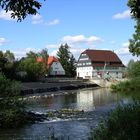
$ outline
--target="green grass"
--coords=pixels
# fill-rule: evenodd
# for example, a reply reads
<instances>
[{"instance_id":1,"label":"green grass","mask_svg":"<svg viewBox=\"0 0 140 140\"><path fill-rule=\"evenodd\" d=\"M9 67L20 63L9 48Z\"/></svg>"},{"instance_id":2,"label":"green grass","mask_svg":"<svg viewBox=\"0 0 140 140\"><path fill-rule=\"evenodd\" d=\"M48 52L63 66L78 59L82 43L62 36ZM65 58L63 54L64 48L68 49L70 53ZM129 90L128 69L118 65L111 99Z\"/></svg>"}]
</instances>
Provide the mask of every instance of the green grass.
<instances>
[{"instance_id":1,"label":"green grass","mask_svg":"<svg viewBox=\"0 0 140 140\"><path fill-rule=\"evenodd\" d=\"M129 92L140 91L140 77L136 78L126 81L121 82L116 85L112 85L111 88L113 91L118 92Z\"/></svg>"}]
</instances>

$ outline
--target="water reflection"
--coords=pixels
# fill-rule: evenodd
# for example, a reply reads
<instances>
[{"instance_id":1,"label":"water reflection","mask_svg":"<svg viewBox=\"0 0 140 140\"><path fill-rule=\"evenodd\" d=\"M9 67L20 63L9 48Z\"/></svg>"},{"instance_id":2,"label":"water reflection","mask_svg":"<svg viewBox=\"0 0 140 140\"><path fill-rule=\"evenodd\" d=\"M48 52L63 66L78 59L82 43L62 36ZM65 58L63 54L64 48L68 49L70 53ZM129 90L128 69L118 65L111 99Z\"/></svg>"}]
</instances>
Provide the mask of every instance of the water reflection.
<instances>
[{"instance_id":1,"label":"water reflection","mask_svg":"<svg viewBox=\"0 0 140 140\"><path fill-rule=\"evenodd\" d=\"M104 106L103 105L112 103L117 101L118 99L117 94L113 94L107 89L96 89L96 90L91 89L89 90L83 90L75 91L75 92L63 95L52 96L48 97L42 97L34 99L28 99L28 106L29 110L39 111L44 112L47 110L58 110L64 108L79 109L77 110L91 111L100 106Z\"/></svg>"},{"instance_id":2,"label":"water reflection","mask_svg":"<svg viewBox=\"0 0 140 140\"><path fill-rule=\"evenodd\" d=\"M86 140L90 132L90 127L95 127L100 120L101 117L105 117L103 115L103 111L106 110L106 113L112 106L110 105L114 104L113 105L119 100L117 94L113 94L107 89L87 89L85 90L80 90L70 93L71 94L53 96L49 97L29 98L28 99L28 109L41 112L45 112L50 109L53 110L64 108L68 108L77 109L88 111L93 111L93 115L91 115L92 119L80 120L81 121L77 120L61 121L48 123L39 124L35 124L28 126L23 127L19 129L0 130L0 139L5 140L9 140L14 139L12 140L20 139L25 140L23 139L34 140L46 140L49 134L48 128L51 127L55 129L55 135L59 136L61 135L66 136L70 136L70 140L82 140L80 139Z\"/></svg>"},{"instance_id":3,"label":"water reflection","mask_svg":"<svg viewBox=\"0 0 140 140\"><path fill-rule=\"evenodd\" d=\"M82 109L86 111L90 111L95 109L95 108L103 105L112 103L117 101L117 95L116 97L114 93L114 95L110 93L111 92L107 89L98 89L94 90L84 91L79 91L77 95L77 109Z\"/></svg>"}]
</instances>

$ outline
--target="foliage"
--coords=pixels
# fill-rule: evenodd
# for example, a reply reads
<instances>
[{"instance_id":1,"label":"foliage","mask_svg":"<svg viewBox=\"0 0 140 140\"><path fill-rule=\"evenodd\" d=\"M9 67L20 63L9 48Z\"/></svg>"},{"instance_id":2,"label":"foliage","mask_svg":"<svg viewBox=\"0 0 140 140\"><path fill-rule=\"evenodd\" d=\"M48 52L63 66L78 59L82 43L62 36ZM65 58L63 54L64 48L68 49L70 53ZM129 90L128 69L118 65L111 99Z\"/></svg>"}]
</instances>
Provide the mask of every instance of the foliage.
<instances>
[{"instance_id":1,"label":"foliage","mask_svg":"<svg viewBox=\"0 0 140 140\"><path fill-rule=\"evenodd\" d=\"M134 79L127 81L129 80L121 82L116 85L111 85L111 89L115 92L119 92L123 93L132 92L130 93L134 92L138 92L140 89L140 79L138 78Z\"/></svg>"},{"instance_id":2,"label":"foliage","mask_svg":"<svg viewBox=\"0 0 140 140\"><path fill-rule=\"evenodd\" d=\"M128 0L128 4L126 4L130 7L132 15L133 15L133 17L137 19L140 18L140 1L138 0Z\"/></svg>"},{"instance_id":3,"label":"foliage","mask_svg":"<svg viewBox=\"0 0 140 140\"><path fill-rule=\"evenodd\" d=\"M26 52L26 56L27 58L31 58L36 59L38 56L38 54L32 51L31 51L27 53Z\"/></svg>"},{"instance_id":4,"label":"foliage","mask_svg":"<svg viewBox=\"0 0 140 140\"><path fill-rule=\"evenodd\" d=\"M48 54L48 50L46 49L42 49L40 53L39 51L39 56L42 57L46 64L47 64L48 59L49 55Z\"/></svg>"},{"instance_id":5,"label":"foliage","mask_svg":"<svg viewBox=\"0 0 140 140\"><path fill-rule=\"evenodd\" d=\"M6 98L18 96L20 93L20 84L17 82L13 80L12 81L6 78L6 76L1 73L0 74L0 97L3 97L1 98L5 97Z\"/></svg>"},{"instance_id":6,"label":"foliage","mask_svg":"<svg viewBox=\"0 0 140 140\"><path fill-rule=\"evenodd\" d=\"M140 61L139 61L129 64L128 70L128 74L130 79L126 81L123 81L119 83L116 85L112 85L111 88L112 90L118 92L116 91L125 92L130 92L139 91L140 89Z\"/></svg>"},{"instance_id":7,"label":"foliage","mask_svg":"<svg viewBox=\"0 0 140 140\"><path fill-rule=\"evenodd\" d=\"M133 64L135 63L133 59L132 59L128 62L127 66L127 70L126 68L127 72L131 70Z\"/></svg>"},{"instance_id":8,"label":"foliage","mask_svg":"<svg viewBox=\"0 0 140 140\"><path fill-rule=\"evenodd\" d=\"M139 56L140 54L140 1L138 0L129 0L128 3L128 5L131 11L132 17L133 18L136 20L135 33L133 35L132 39L129 40L129 51L134 55L135 55Z\"/></svg>"},{"instance_id":9,"label":"foliage","mask_svg":"<svg viewBox=\"0 0 140 140\"><path fill-rule=\"evenodd\" d=\"M49 71L47 64L48 64L48 59L49 55L48 54L48 50L46 49L42 49L40 53L39 51L39 57L42 57L44 66L45 70L46 68L46 73L50 72Z\"/></svg>"},{"instance_id":10,"label":"foliage","mask_svg":"<svg viewBox=\"0 0 140 140\"><path fill-rule=\"evenodd\" d=\"M137 24L135 27L135 33L133 34L133 38L129 40L129 51L134 55L139 56L140 54L140 19L139 21L138 19Z\"/></svg>"},{"instance_id":11,"label":"foliage","mask_svg":"<svg viewBox=\"0 0 140 140\"><path fill-rule=\"evenodd\" d=\"M6 50L5 54L4 52L4 57L6 58L9 63L13 63L15 61L15 57L13 53L11 52L9 51L11 50Z\"/></svg>"},{"instance_id":12,"label":"foliage","mask_svg":"<svg viewBox=\"0 0 140 140\"><path fill-rule=\"evenodd\" d=\"M0 7L6 11L6 12L10 11L11 13L11 17L13 18L17 18L18 21L20 21L26 18L27 15L35 15L39 12L37 11L41 8L41 4L42 3L38 2L38 0L0 0Z\"/></svg>"},{"instance_id":13,"label":"foliage","mask_svg":"<svg viewBox=\"0 0 140 140\"><path fill-rule=\"evenodd\" d=\"M13 53L8 50L5 52L5 53L1 51L0 52L0 71L4 73L6 76L7 77L11 79L13 79L14 78L16 74L15 75L16 71L16 68L17 62L15 61L15 57Z\"/></svg>"},{"instance_id":14,"label":"foliage","mask_svg":"<svg viewBox=\"0 0 140 140\"><path fill-rule=\"evenodd\" d=\"M125 105L119 106L116 109L109 113L109 114L108 118L101 122L96 129L97 130L92 130L91 135L92 136L88 139L91 140L136 140L140 139L140 118L139 120L140 112L140 103L138 100L137 102Z\"/></svg>"},{"instance_id":15,"label":"foliage","mask_svg":"<svg viewBox=\"0 0 140 140\"><path fill-rule=\"evenodd\" d=\"M25 107L24 109L23 101L18 99L22 96L20 96L20 83L13 80L10 80L5 77L1 72L0 75L0 108L1 106L0 113L0 127L12 127L12 125L16 127L17 125L21 124L21 121L22 123L24 119L23 115Z\"/></svg>"},{"instance_id":16,"label":"foliage","mask_svg":"<svg viewBox=\"0 0 140 140\"><path fill-rule=\"evenodd\" d=\"M70 51L70 46L69 48L68 44L64 44L66 45L61 45L59 48L59 49L57 53L58 58L64 69L67 76L73 77L77 74L76 73L75 58L74 57Z\"/></svg>"},{"instance_id":17,"label":"foliage","mask_svg":"<svg viewBox=\"0 0 140 140\"><path fill-rule=\"evenodd\" d=\"M40 63L36 62L36 59L31 57L28 57L26 58L19 63L18 69L19 71L23 71L27 72L27 77L26 77L27 79L26 80L30 81L34 81L38 80L43 76L44 76L46 72L46 68L44 64L45 63Z\"/></svg>"},{"instance_id":18,"label":"foliage","mask_svg":"<svg viewBox=\"0 0 140 140\"><path fill-rule=\"evenodd\" d=\"M71 76L75 77L73 76L76 76L76 61L73 55L74 54L71 54L70 61L70 65L69 74L70 72Z\"/></svg>"},{"instance_id":19,"label":"foliage","mask_svg":"<svg viewBox=\"0 0 140 140\"><path fill-rule=\"evenodd\" d=\"M140 80L140 61L138 61L132 64L130 69L128 71L129 77L135 79L135 78L139 78Z\"/></svg>"}]
</instances>

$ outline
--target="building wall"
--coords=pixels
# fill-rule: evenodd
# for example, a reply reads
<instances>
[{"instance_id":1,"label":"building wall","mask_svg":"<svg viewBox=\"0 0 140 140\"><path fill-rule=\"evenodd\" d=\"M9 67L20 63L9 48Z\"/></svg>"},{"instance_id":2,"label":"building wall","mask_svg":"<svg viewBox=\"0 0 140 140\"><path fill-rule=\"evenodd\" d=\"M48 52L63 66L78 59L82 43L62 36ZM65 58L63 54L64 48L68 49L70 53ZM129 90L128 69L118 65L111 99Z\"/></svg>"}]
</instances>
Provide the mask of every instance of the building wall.
<instances>
[{"instance_id":1,"label":"building wall","mask_svg":"<svg viewBox=\"0 0 140 140\"><path fill-rule=\"evenodd\" d=\"M50 68L50 75L65 75L65 71L62 66L60 62L53 62L53 63Z\"/></svg>"},{"instance_id":2,"label":"building wall","mask_svg":"<svg viewBox=\"0 0 140 140\"><path fill-rule=\"evenodd\" d=\"M92 76L93 67L91 66L87 66L89 67L77 67L76 72L77 70L77 77L87 78L91 78Z\"/></svg>"},{"instance_id":3,"label":"building wall","mask_svg":"<svg viewBox=\"0 0 140 140\"><path fill-rule=\"evenodd\" d=\"M92 78L96 77L107 78L122 78L123 72L124 71L117 70L113 70L110 69L106 70L94 70L93 73L93 77Z\"/></svg>"},{"instance_id":4,"label":"building wall","mask_svg":"<svg viewBox=\"0 0 140 140\"><path fill-rule=\"evenodd\" d=\"M122 78L123 72L123 71L122 67L110 67L112 66L108 67L110 66L94 67L94 68L92 67L98 64L96 63L104 65L105 64L104 60L103 62L91 62L91 61L87 54L81 54L78 60L76 72L77 72L77 77L87 78L91 79L96 77L103 78Z\"/></svg>"}]
</instances>

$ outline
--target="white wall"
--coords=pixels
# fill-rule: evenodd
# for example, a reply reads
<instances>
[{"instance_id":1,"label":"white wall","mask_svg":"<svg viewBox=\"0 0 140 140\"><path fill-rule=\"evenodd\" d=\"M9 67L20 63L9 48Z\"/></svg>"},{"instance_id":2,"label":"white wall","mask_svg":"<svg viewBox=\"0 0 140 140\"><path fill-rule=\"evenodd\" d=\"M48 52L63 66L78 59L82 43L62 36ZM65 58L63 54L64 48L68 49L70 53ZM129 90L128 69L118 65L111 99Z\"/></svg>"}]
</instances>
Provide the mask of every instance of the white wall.
<instances>
[{"instance_id":1,"label":"white wall","mask_svg":"<svg viewBox=\"0 0 140 140\"><path fill-rule=\"evenodd\" d=\"M101 72L102 73L102 77L105 78L122 78L122 75L123 71L119 70L109 70L103 71L105 70L97 70L92 68L94 67L91 66L87 66L89 67L77 67L76 72L77 70L77 77L87 78L91 78L90 79L95 77L99 77L101 76L97 74L97 72ZM109 74L106 73L109 72Z\"/></svg>"},{"instance_id":2,"label":"white wall","mask_svg":"<svg viewBox=\"0 0 140 140\"><path fill-rule=\"evenodd\" d=\"M85 78L90 77L91 79L92 75L93 67L91 66L87 66L89 67L77 67L76 72L77 70L77 77L81 77Z\"/></svg>"},{"instance_id":3,"label":"white wall","mask_svg":"<svg viewBox=\"0 0 140 140\"><path fill-rule=\"evenodd\" d=\"M51 70L50 71L50 75L65 75L65 72L60 62L53 62L53 63L50 68Z\"/></svg>"}]
</instances>

